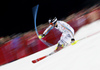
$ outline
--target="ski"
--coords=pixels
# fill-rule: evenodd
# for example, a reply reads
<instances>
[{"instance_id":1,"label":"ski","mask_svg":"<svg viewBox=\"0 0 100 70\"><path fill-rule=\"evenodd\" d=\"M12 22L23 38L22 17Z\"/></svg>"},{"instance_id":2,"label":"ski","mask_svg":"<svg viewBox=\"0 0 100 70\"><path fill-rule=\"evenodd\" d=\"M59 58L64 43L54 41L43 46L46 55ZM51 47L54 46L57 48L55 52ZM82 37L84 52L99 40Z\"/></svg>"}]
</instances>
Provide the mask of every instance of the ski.
<instances>
[{"instance_id":1,"label":"ski","mask_svg":"<svg viewBox=\"0 0 100 70\"><path fill-rule=\"evenodd\" d=\"M59 51L53 51L54 52L52 52L47 55L41 57L31 61L33 62L31 63L36 63L40 61L53 54ZM70 46L72 44L68 44L65 46ZM59 50L60 51L61 50L65 48L67 47L65 47Z\"/></svg>"},{"instance_id":2,"label":"ski","mask_svg":"<svg viewBox=\"0 0 100 70\"><path fill-rule=\"evenodd\" d=\"M50 54L43 56L34 60L32 60L32 63L36 63L45 58L57 52L51 52Z\"/></svg>"},{"instance_id":3,"label":"ski","mask_svg":"<svg viewBox=\"0 0 100 70\"><path fill-rule=\"evenodd\" d=\"M43 57L37 58L38 59L32 60L32 63L36 63L55 53L58 52L58 51L54 51L48 54L48 55L42 56ZM68 44L67 46L70 46L71 44ZM60 50L64 49L65 47ZM59 50L59 51L61 51Z\"/></svg>"}]
</instances>

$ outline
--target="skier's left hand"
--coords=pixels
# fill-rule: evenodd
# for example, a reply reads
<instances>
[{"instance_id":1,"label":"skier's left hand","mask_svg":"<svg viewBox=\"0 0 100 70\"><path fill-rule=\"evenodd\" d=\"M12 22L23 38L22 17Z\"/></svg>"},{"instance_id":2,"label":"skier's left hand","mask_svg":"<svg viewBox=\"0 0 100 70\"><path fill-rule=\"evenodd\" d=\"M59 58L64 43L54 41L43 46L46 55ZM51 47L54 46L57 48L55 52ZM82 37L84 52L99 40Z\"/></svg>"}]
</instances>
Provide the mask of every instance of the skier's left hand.
<instances>
[{"instance_id":1,"label":"skier's left hand","mask_svg":"<svg viewBox=\"0 0 100 70\"><path fill-rule=\"evenodd\" d=\"M46 36L44 35L46 34L41 34L37 37L40 39Z\"/></svg>"},{"instance_id":2,"label":"skier's left hand","mask_svg":"<svg viewBox=\"0 0 100 70\"><path fill-rule=\"evenodd\" d=\"M75 40L77 41L72 41L71 44L72 45L76 44L79 40Z\"/></svg>"}]
</instances>

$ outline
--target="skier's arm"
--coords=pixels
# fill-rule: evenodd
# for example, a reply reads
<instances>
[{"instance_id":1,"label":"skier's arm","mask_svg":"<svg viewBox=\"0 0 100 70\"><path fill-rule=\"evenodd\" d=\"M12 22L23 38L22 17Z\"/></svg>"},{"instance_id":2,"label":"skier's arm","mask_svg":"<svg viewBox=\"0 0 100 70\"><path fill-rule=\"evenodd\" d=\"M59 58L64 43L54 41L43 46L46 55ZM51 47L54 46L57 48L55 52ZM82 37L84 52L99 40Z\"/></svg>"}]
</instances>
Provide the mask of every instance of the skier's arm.
<instances>
[{"instance_id":1,"label":"skier's arm","mask_svg":"<svg viewBox=\"0 0 100 70\"><path fill-rule=\"evenodd\" d=\"M53 26L51 24L43 33L43 34L38 36L40 40L42 38L47 34L48 34L51 29L53 29Z\"/></svg>"},{"instance_id":2,"label":"skier's arm","mask_svg":"<svg viewBox=\"0 0 100 70\"><path fill-rule=\"evenodd\" d=\"M48 34L51 29L53 29L53 26L51 24L43 33L44 35Z\"/></svg>"}]
</instances>

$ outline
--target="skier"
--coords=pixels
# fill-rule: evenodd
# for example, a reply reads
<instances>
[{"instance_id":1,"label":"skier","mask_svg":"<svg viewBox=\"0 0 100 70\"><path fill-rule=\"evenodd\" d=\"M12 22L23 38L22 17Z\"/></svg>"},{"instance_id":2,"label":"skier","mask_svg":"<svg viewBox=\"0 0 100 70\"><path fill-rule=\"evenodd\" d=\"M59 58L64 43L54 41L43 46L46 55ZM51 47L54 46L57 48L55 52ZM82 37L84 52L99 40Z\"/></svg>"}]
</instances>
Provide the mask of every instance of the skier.
<instances>
[{"instance_id":1,"label":"skier","mask_svg":"<svg viewBox=\"0 0 100 70\"><path fill-rule=\"evenodd\" d=\"M62 32L62 34L60 40L59 39L58 44L55 50L55 52L60 50L65 46L69 43L67 42L70 42L72 46L73 45L77 43L77 41L75 41L74 36L74 30L70 25L63 21L58 21L56 17L53 19L49 19L49 21L48 21L50 25L43 33L44 34L41 34L38 36L39 38L40 39L44 37L45 37L45 36L49 31L55 27L57 29L61 32Z\"/></svg>"}]
</instances>

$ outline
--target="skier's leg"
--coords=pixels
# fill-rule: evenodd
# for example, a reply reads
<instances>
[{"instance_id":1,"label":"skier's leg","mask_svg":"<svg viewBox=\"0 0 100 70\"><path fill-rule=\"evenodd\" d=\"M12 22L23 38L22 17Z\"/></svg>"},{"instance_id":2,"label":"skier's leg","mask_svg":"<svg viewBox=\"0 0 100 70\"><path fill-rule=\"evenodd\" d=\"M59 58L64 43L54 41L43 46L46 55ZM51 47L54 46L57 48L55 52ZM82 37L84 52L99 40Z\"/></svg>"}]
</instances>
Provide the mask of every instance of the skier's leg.
<instances>
[{"instance_id":1,"label":"skier's leg","mask_svg":"<svg viewBox=\"0 0 100 70\"><path fill-rule=\"evenodd\" d=\"M56 46L55 51L56 52L62 49L63 47L63 43L61 46L58 42L57 48Z\"/></svg>"},{"instance_id":2,"label":"skier's leg","mask_svg":"<svg viewBox=\"0 0 100 70\"><path fill-rule=\"evenodd\" d=\"M69 42L70 44L71 38L71 37L69 33L63 33L59 41L58 40L58 44L55 50L55 51L59 51L60 50L64 47L68 45Z\"/></svg>"},{"instance_id":3,"label":"skier's leg","mask_svg":"<svg viewBox=\"0 0 100 70\"><path fill-rule=\"evenodd\" d=\"M55 51L59 51L60 50L64 47L64 43L63 38L64 38L63 34L62 34L59 41L58 40L57 48L56 46Z\"/></svg>"}]
</instances>

